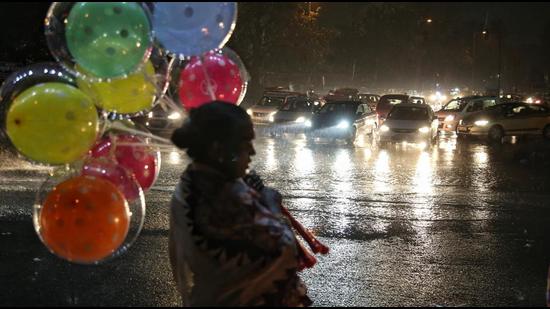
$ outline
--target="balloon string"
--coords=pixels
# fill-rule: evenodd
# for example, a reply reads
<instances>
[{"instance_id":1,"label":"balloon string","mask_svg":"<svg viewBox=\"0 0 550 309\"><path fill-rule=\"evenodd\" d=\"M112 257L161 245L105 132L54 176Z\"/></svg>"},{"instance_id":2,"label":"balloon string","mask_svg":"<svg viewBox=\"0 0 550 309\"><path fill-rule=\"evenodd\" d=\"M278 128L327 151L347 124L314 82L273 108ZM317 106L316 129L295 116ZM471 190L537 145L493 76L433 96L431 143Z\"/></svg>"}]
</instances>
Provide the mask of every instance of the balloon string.
<instances>
[{"instance_id":1,"label":"balloon string","mask_svg":"<svg viewBox=\"0 0 550 309\"><path fill-rule=\"evenodd\" d=\"M170 140L165 138L160 137L152 134L129 128L117 122L113 122L112 124L111 122L111 128L112 128L129 133L146 137L162 142L166 144L172 144Z\"/></svg>"},{"instance_id":2,"label":"balloon string","mask_svg":"<svg viewBox=\"0 0 550 309\"><path fill-rule=\"evenodd\" d=\"M209 94L212 101L216 100L216 96L215 96L214 92L209 75L208 74L204 64L205 64L204 59L204 54L200 55L201 67L205 76L205 78L207 86L208 94Z\"/></svg>"}]
</instances>

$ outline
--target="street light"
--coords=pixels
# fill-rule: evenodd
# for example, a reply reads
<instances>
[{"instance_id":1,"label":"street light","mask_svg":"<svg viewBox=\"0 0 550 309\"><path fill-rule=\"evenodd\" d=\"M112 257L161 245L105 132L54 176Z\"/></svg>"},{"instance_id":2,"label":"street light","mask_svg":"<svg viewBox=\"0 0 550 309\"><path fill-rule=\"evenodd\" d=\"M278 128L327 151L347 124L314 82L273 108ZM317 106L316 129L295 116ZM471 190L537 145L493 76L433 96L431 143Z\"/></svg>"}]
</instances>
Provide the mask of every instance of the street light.
<instances>
[{"instance_id":1,"label":"street light","mask_svg":"<svg viewBox=\"0 0 550 309\"><path fill-rule=\"evenodd\" d=\"M427 18L429 19L426 19L427 24L428 23L432 23L432 19L431 18Z\"/></svg>"}]
</instances>

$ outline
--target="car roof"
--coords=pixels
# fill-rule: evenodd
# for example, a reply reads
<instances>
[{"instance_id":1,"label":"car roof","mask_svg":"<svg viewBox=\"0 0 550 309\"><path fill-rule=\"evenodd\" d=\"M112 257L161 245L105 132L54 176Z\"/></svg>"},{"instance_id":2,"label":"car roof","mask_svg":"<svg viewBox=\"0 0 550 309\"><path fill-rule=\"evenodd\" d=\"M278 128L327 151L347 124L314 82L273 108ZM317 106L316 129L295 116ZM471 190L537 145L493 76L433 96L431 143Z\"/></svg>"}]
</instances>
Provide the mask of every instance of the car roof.
<instances>
[{"instance_id":1,"label":"car roof","mask_svg":"<svg viewBox=\"0 0 550 309\"><path fill-rule=\"evenodd\" d=\"M394 105L393 104L393 108L400 107L398 108L405 107L426 108L427 110L430 106L428 104L424 104L410 103L402 103Z\"/></svg>"},{"instance_id":2,"label":"car roof","mask_svg":"<svg viewBox=\"0 0 550 309\"><path fill-rule=\"evenodd\" d=\"M363 104L363 102L356 100L340 100L336 101L330 101L325 104L325 105L332 104L332 105L339 104Z\"/></svg>"}]
</instances>

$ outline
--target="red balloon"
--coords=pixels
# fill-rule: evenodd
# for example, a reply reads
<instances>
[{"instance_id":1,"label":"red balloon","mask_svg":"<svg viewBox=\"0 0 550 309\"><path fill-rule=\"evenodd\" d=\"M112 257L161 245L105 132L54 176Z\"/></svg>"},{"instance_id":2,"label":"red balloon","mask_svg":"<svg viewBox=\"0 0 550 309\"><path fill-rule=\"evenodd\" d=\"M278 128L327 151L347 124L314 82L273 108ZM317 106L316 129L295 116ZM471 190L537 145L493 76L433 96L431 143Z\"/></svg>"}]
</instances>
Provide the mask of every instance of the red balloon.
<instances>
[{"instance_id":1,"label":"red balloon","mask_svg":"<svg viewBox=\"0 0 550 309\"><path fill-rule=\"evenodd\" d=\"M92 160L88 160L83 166L82 171L82 175L95 177L107 180L116 186L123 194L128 202L130 202L140 197L141 189L134 176L130 173L126 171L126 169L114 161L106 159L94 159Z\"/></svg>"},{"instance_id":2,"label":"red balloon","mask_svg":"<svg viewBox=\"0 0 550 309\"><path fill-rule=\"evenodd\" d=\"M91 151L91 156L95 158L106 157L114 158L118 164L133 174L144 191L146 191L155 183L159 170L159 165L157 152L150 148L141 137L121 134L114 136L114 141L108 136L102 138Z\"/></svg>"},{"instance_id":3,"label":"red balloon","mask_svg":"<svg viewBox=\"0 0 550 309\"><path fill-rule=\"evenodd\" d=\"M194 56L182 71L180 76L179 93L180 99L186 110L196 108L206 103L216 100L222 101L234 104L238 104L240 94L243 90L243 86L244 82L238 65L228 57L222 54L213 51L205 54L202 61L200 57ZM215 98L213 99L209 90L209 83L212 92Z\"/></svg>"}]
</instances>

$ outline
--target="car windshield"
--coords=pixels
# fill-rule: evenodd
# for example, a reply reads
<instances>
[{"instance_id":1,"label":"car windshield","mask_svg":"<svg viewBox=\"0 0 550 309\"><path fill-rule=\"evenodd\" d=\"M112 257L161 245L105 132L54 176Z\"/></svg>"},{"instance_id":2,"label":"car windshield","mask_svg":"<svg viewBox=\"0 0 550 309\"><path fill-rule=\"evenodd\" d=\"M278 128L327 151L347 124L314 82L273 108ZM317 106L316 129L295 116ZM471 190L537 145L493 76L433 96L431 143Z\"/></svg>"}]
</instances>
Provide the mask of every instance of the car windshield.
<instances>
[{"instance_id":1,"label":"car windshield","mask_svg":"<svg viewBox=\"0 0 550 309\"><path fill-rule=\"evenodd\" d=\"M426 108L410 107L394 107L386 119L399 120L429 120L428 110Z\"/></svg>"},{"instance_id":2,"label":"car windshield","mask_svg":"<svg viewBox=\"0 0 550 309\"><path fill-rule=\"evenodd\" d=\"M313 103L303 98L289 98L287 101L281 108L282 111L304 112L306 112L311 111L313 107Z\"/></svg>"},{"instance_id":3,"label":"car windshield","mask_svg":"<svg viewBox=\"0 0 550 309\"><path fill-rule=\"evenodd\" d=\"M462 111L466 105L464 101L456 99L451 101L443 108L443 110L448 111Z\"/></svg>"},{"instance_id":4,"label":"car windshield","mask_svg":"<svg viewBox=\"0 0 550 309\"><path fill-rule=\"evenodd\" d=\"M259 106L272 107L280 107L284 102L285 98L283 97L275 97L263 96L259 104Z\"/></svg>"},{"instance_id":5,"label":"car windshield","mask_svg":"<svg viewBox=\"0 0 550 309\"><path fill-rule=\"evenodd\" d=\"M355 112L356 108L357 108L357 104L337 103L331 103L325 105L321 108L320 113L344 112Z\"/></svg>"}]
</instances>

